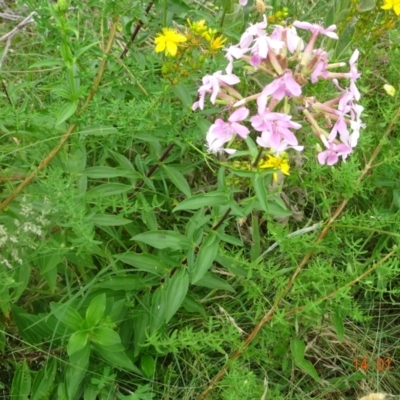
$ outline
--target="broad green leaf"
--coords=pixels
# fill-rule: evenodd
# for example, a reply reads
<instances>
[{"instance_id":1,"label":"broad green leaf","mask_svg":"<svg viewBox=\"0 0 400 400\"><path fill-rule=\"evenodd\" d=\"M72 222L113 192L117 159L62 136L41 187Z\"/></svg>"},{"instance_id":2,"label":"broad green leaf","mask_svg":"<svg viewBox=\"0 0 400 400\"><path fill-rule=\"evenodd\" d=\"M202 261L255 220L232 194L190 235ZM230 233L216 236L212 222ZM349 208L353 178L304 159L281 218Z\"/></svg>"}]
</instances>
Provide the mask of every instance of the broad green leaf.
<instances>
[{"instance_id":1,"label":"broad green leaf","mask_svg":"<svg viewBox=\"0 0 400 400\"><path fill-rule=\"evenodd\" d=\"M185 269L181 268L181 269L175 272L171 279L167 282L166 287L166 300L167 306L165 311L166 319L167 324L180 307L187 294L189 286L189 275Z\"/></svg>"},{"instance_id":2,"label":"broad green leaf","mask_svg":"<svg viewBox=\"0 0 400 400\"><path fill-rule=\"evenodd\" d=\"M156 231L149 231L132 237L132 240L139 241L143 242L155 248L160 249L170 248L173 249L186 249L191 247L191 243L186 237L179 233L174 231L160 230Z\"/></svg>"},{"instance_id":3,"label":"broad green leaf","mask_svg":"<svg viewBox=\"0 0 400 400\"><path fill-rule=\"evenodd\" d=\"M175 168L163 164L163 167L165 171L169 178L176 187L189 198L191 195L190 187L187 181L180 171L179 171Z\"/></svg>"},{"instance_id":4,"label":"broad green leaf","mask_svg":"<svg viewBox=\"0 0 400 400\"><path fill-rule=\"evenodd\" d=\"M45 67L50 67L57 66L64 67L65 65L66 64L62 61L58 59L54 59L50 58L45 60L39 61L31 65L30 65L28 69L31 69Z\"/></svg>"},{"instance_id":5,"label":"broad green leaf","mask_svg":"<svg viewBox=\"0 0 400 400\"><path fill-rule=\"evenodd\" d=\"M320 382L320 378L317 372L314 367L310 361L305 359L304 356L306 346L303 341L296 338L291 340L291 349L295 365L304 372L308 374L318 382Z\"/></svg>"},{"instance_id":6,"label":"broad green leaf","mask_svg":"<svg viewBox=\"0 0 400 400\"><path fill-rule=\"evenodd\" d=\"M105 166L98 166L94 167L90 167L85 169L82 173L83 174L91 178L98 179L110 178L119 177L123 177L127 175L128 171L124 169Z\"/></svg>"},{"instance_id":7,"label":"broad green leaf","mask_svg":"<svg viewBox=\"0 0 400 400\"><path fill-rule=\"evenodd\" d=\"M227 204L228 200L226 194L221 192L210 192L205 194L196 195L184 200L176 206L173 210L173 212L181 210L193 210L198 209L204 207L210 207L219 205L222 206Z\"/></svg>"},{"instance_id":8,"label":"broad green leaf","mask_svg":"<svg viewBox=\"0 0 400 400\"><path fill-rule=\"evenodd\" d=\"M132 222L131 220L124 218L123 217L111 214L104 214L102 215L95 215L90 218L90 219L95 225L100 226L118 226L125 225Z\"/></svg>"},{"instance_id":9,"label":"broad green leaf","mask_svg":"<svg viewBox=\"0 0 400 400\"><path fill-rule=\"evenodd\" d=\"M66 102L61 108L57 117L57 119L55 125L57 126L64 122L74 114L77 108L77 102Z\"/></svg>"},{"instance_id":10,"label":"broad green leaf","mask_svg":"<svg viewBox=\"0 0 400 400\"><path fill-rule=\"evenodd\" d=\"M100 327L98 328L97 328L93 331L91 336L92 340L100 346L104 347L105 346L110 346L121 343L121 340L117 332L116 332L110 328L106 327Z\"/></svg>"},{"instance_id":11,"label":"broad green leaf","mask_svg":"<svg viewBox=\"0 0 400 400\"><path fill-rule=\"evenodd\" d=\"M56 357L50 357L48 362L40 369L35 378L34 382L32 386L32 395L31 400L42 400L49 399L52 391L55 384L55 379L57 368L58 362Z\"/></svg>"},{"instance_id":12,"label":"broad green leaf","mask_svg":"<svg viewBox=\"0 0 400 400\"><path fill-rule=\"evenodd\" d=\"M228 283L223 279L213 273L207 272L202 278L195 283L196 286L201 286L206 287L212 289L217 289L224 290L232 292L235 292L234 288Z\"/></svg>"},{"instance_id":13,"label":"broad green leaf","mask_svg":"<svg viewBox=\"0 0 400 400\"><path fill-rule=\"evenodd\" d=\"M27 400L31 397L29 396L31 389L31 380L30 369L25 359L23 363L17 366L14 375L12 382L11 391L11 396L10 398L14 399L23 400Z\"/></svg>"},{"instance_id":14,"label":"broad green leaf","mask_svg":"<svg viewBox=\"0 0 400 400\"><path fill-rule=\"evenodd\" d=\"M188 89L184 84L180 83L177 83L179 84L173 86L173 90L175 94L187 108L191 108L193 103L193 99Z\"/></svg>"},{"instance_id":15,"label":"broad green leaf","mask_svg":"<svg viewBox=\"0 0 400 400\"><path fill-rule=\"evenodd\" d=\"M331 321L335 329L339 341L342 341L344 336L344 325L342 317L337 313L336 312L332 312L331 315Z\"/></svg>"},{"instance_id":16,"label":"broad green leaf","mask_svg":"<svg viewBox=\"0 0 400 400\"><path fill-rule=\"evenodd\" d=\"M135 366L131 360L124 351L113 351L112 345L110 349L106 347L93 344L93 347L97 354L101 356L105 361L119 368L123 368L136 373L137 374L142 375L141 371Z\"/></svg>"},{"instance_id":17,"label":"broad green leaf","mask_svg":"<svg viewBox=\"0 0 400 400\"><path fill-rule=\"evenodd\" d=\"M69 356L71 356L78 351L85 347L87 343L89 334L88 332L81 331L77 331L72 334L68 342L67 347L67 352Z\"/></svg>"},{"instance_id":18,"label":"broad green leaf","mask_svg":"<svg viewBox=\"0 0 400 400\"><path fill-rule=\"evenodd\" d=\"M143 354L141 357L141 368L145 375L145 376L149 378L152 377L155 371L155 363L154 359L151 355L147 354Z\"/></svg>"},{"instance_id":19,"label":"broad green leaf","mask_svg":"<svg viewBox=\"0 0 400 400\"><path fill-rule=\"evenodd\" d=\"M57 319L75 331L78 331L83 320L83 319L80 315L74 308L55 303L50 303L50 307L53 313Z\"/></svg>"},{"instance_id":20,"label":"broad green leaf","mask_svg":"<svg viewBox=\"0 0 400 400\"><path fill-rule=\"evenodd\" d=\"M87 192L88 195L92 197L102 197L118 195L126 192L133 189L131 185L128 185L120 183L104 183L106 184L101 184L91 189Z\"/></svg>"},{"instance_id":21,"label":"broad green leaf","mask_svg":"<svg viewBox=\"0 0 400 400\"><path fill-rule=\"evenodd\" d=\"M41 274L46 280L49 286L52 293L54 293L56 285L57 279L57 268L62 259L62 255L58 253L48 253L44 254L38 258L38 264L39 270Z\"/></svg>"},{"instance_id":22,"label":"broad green leaf","mask_svg":"<svg viewBox=\"0 0 400 400\"><path fill-rule=\"evenodd\" d=\"M95 327L101 320L103 318L106 306L106 297L105 293L103 293L99 295L92 299L86 311L86 320L90 328Z\"/></svg>"},{"instance_id":23,"label":"broad green leaf","mask_svg":"<svg viewBox=\"0 0 400 400\"><path fill-rule=\"evenodd\" d=\"M162 285L156 289L152 296L152 299L150 311L150 319L149 330L150 328L149 334L151 335L157 331L161 327L165 321L166 317L166 306L167 308L166 299L166 292L165 287L166 286Z\"/></svg>"},{"instance_id":24,"label":"broad green leaf","mask_svg":"<svg viewBox=\"0 0 400 400\"><path fill-rule=\"evenodd\" d=\"M117 254L113 256L117 259L125 263L134 267L140 271L144 271L158 275L164 275L169 272L170 269L167 264L163 262L162 258L154 255L142 253L140 254L132 252L127 252L122 254Z\"/></svg>"},{"instance_id":25,"label":"broad green leaf","mask_svg":"<svg viewBox=\"0 0 400 400\"><path fill-rule=\"evenodd\" d=\"M194 284L200 280L206 273L211 266L217 254L219 245L219 238L213 231L204 239L200 247L191 276L191 283Z\"/></svg>"},{"instance_id":26,"label":"broad green leaf","mask_svg":"<svg viewBox=\"0 0 400 400\"><path fill-rule=\"evenodd\" d=\"M93 287L98 288L109 289L118 291L119 290L127 290L132 291L144 289L148 287L148 283L145 282L142 278L138 276L134 276L130 275L131 276L121 276L109 277L98 283Z\"/></svg>"},{"instance_id":27,"label":"broad green leaf","mask_svg":"<svg viewBox=\"0 0 400 400\"><path fill-rule=\"evenodd\" d=\"M199 302L192 296L189 293L185 298L182 304L182 305L187 312L194 313L198 313L206 318L207 314L203 305Z\"/></svg>"},{"instance_id":28,"label":"broad green leaf","mask_svg":"<svg viewBox=\"0 0 400 400\"><path fill-rule=\"evenodd\" d=\"M78 132L84 135L102 136L113 135L117 135L118 131L115 127L109 126L97 125L93 125L95 126L90 126L86 127Z\"/></svg>"},{"instance_id":29,"label":"broad green leaf","mask_svg":"<svg viewBox=\"0 0 400 400\"><path fill-rule=\"evenodd\" d=\"M90 346L88 342L82 349L76 352L70 356L70 365L67 369L65 376L67 394L69 399L74 399L77 392L84 378L87 373L87 369L89 364L90 352Z\"/></svg>"},{"instance_id":30,"label":"broad green leaf","mask_svg":"<svg viewBox=\"0 0 400 400\"><path fill-rule=\"evenodd\" d=\"M265 181L264 177L260 174L256 174L252 177L252 181L257 197L262 209L269 214L270 212L268 198L267 191L265 185Z\"/></svg>"}]
</instances>

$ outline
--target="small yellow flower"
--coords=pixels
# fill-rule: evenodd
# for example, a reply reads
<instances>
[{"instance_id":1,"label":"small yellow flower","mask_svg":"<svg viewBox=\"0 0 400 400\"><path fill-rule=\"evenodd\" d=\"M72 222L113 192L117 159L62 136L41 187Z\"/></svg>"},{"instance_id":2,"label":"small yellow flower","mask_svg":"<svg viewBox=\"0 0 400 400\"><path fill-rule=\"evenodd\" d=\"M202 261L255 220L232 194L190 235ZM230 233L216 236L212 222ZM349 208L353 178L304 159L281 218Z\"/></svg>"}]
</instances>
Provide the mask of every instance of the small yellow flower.
<instances>
[{"instance_id":1,"label":"small yellow flower","mask_svg":"<svg viewBox=\"0 0 400 400\"><path fill-rule=\"evenodd\" d=\"M216 29L212 29L210 28L202 34L202 37L206 40L210 42L214 37L216 35L217 31Z\"/></svg>"},{"instance_id":2,"label":"small yellow flower","mask_svg":"<svg viewBox=\"0 0 400 400\"><path fill-rule=\"evenodd\" d=\"M272 169L281 171L284 175L289 175L289 171L290 167L288 158L287 153L282 153L279 157L277 156L271 155L267 155L267 160L262 162L259 164L259 168L264 169ZM278 177L277 173L273 173L273 179L275 183L276 181L277 183Z\"/></svg>"},{"instance_id":3,"label":"small yellow flower","mask_svg":"<svg viewBox=\"0 0 400 400\"><path fill-rule=\"evenodd\" d=\"M391 96L395 96L394 95L396 91L396 89L391 85L387 84L386 83L383 87L387 94Z\"/></svg>"},{"instance_id":4,"label":"small yellow flower","mask_svg":"<svg viewBox=\"0 0 400 400\"><path fill-rule=\"evenodd\" d=\"M227 39L228 38L223 38L223 36L219 36L215 38L210 40L210 49L212 50L216 50L222 48Z\"/></svg>"},{"instance_id":5,"label":"small yellow flower","mask_svg":"<svg viewBox=\"0 0 400 400\"><path fill-rule=\"evenodd\" d=\"M171 28L163 28L161 33L154 39L156 46L155 50L157 53L164 51L166 56L170 55L173 57L176 55L178 47L178 43L181 43L187 41L187 37L179 33L175 30Z\"/></svg>"},{"instance_id":6,"label":"small yellow flower","mask_svg":"<svg viewBox=\"0 0 400 400\"><path fill-rule=\"evenodd\" d=\"M397 16L400 16L400 0L384 0L384 4L381 8L385 10L393 9Z\"/></svg>"},{"instance_id":7,"label":"small yellow flower","mask_svg":"<svg viewBox=\"0 0 400 400\"><path fill-rule=\"evenodd\" d=\"M207 31L206 21L204 20L197 21L193 22L190 21L190 19L187 19L188 24L192 32L198 35L202 35L203 33L203 32Z\"/></svg>"}]
</instances>

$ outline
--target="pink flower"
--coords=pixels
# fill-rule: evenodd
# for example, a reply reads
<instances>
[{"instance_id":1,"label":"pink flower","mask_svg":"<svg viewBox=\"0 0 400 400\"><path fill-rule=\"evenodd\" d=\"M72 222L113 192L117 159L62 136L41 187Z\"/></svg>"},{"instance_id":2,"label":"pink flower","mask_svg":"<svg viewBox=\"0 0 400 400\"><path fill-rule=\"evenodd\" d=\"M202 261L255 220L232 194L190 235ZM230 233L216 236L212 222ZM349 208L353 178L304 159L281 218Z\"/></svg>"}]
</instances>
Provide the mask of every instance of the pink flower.
<instances>
[{"instance_id":1,"label":"pink flower","mask_svg":"<svg viewBox=\"0 0 400 400\"><path fill-rule=\"evenodd\" d=\"M318 49L314 51L314 53L318 60L316 63L312 73L311 74L311 81L312 83L316 83L318 81L319 77L327 78L328 76L328 72L326 68L328 64L327 59L327 53L321 49Z\"/></svg>"},{"instance_id":2,"label":"pink flower","mask_svg":"<svg viewBox=\"0 0 400 400\"><path fill-rule=\"evenodd\" d=\"M318 160L321 165L327 164L327 165L331 166L337 163L339 159L341 155L344 161L352 151L351 147L348 146L342 143L336 144L331 141L328 142L324 136L321 136L321 139L327 149L318 154Z\"/></svg>"},{"instance_id":3,"label":"pink flower","mask_svg":"<svg viewBox=\"0 0 400 400\"><path fill-rule=\"evenodd\" d=\"M266 31L265 30L267 26L266 14L263 17L263 22L258 23L254 24L250 24L250 25L242 35L240 40L239 45L242 48L249 48L254 39L254 37L257 37L266 35Z\"/></svg>"},{"instance_id":4,"label":"pink flower","mask_svg":"<svg viewBox=\"0 0 400 400\"><path fill-rule=\"evenodd\" d=\"M269 50L274 50L278 52L284 46L284 42L272 39L265 35L254 38L254 43L251 49L252 56L251 59L251 64L254 66L261 64L262 60L267 58L268 54L269 54Z\"/></svg>"},{"instance_id":5,"label":"pink flower","mask_svg":"<svg viewBox=\"0 0 400 400\"><path fill-rule=\"evenodd\" d=\"M332 129L329 135L329 141L334 141L332 140L336 139L338 133L339 133L341 141L345 143L346 143L350 135L350 134L347 127L346 118L345 120L343 113L337 120Z\"/></svg>"},{"instance_id":6,"label":"pink flower","mask_svg":"<svg viewBox=\"0 0 400 400\"><path fill-rule=\"evenodd\" d=\"M207 142L207 146L210 152L214 152L221 151L223 145L231 140L235 134L239 134L242 138L246 138L249 133L249 129L243 125L238 123L239 122L245 120L249 114L249 110L245 107L241 107L231 114L227 123L221 119L217 119L213 125L211 125L206 137Z\"/></svg>"},{"instance_id":7,"label":"pink flower","mask_svg":"<svg viewBox=\"0 0 400 400\"><path fill-rule=\"evenodd\" d=\"M302 58L302 64L305 65L307 64L312 54L316 40L316 39L319 34L323 34L333 39L338 39L338 35L332 31L336 30L336 25L332 25L325 29L321 25L317 24L313 24L306 22L295 21L292 25L301 29L311 30L312 35L303 53Z\"/></svg>"},{"instance_id":8,"label":"pink flower","mask_svg":"<svg viewBox=\"0 0 400 400\"><path fill-rule=\"evenodd\" d=\"M242 49L237 45L231 45L230 47L226 49L226 53L225 57L227 58L229 62L227 67L226 68L226 73L231 76L233 69L233 65L234 59L239 59L249 50L247 49Z\"/></svg>"},{"instance_id":9,"label":"pink flower","mask_svg":"<svg viewBox=\"0 0 400 400\"><path fill-rule=\"evenodd\" d=\"M194 103L192 107L193 111L199 108L203 111L204 105L205 96L207 93L211 93L211 97L210 100L212 104L215 104L216 99L220 90L220 85L231 85L236 84L241 81L236 75L232 74L222 75L222 71L218 71L211 75L207 75L202 78L203 85L198 89L199 96L199 100Z\"/></svg>"},{"instance_id":10,"label":"pink flower","mask_svg":"<svg viewBox=\"0 0 400 400\"><path fill-rule=\"evenodd\" d=\"M279 101L286 95L289 97L297 97L301 95L301 87L294 79L290 70L287 70L281 77L277 78L263 89L261 96L257 100L258 108L258 112L261 113L264 111L268 98L271 94L273 98Z\"/></svg>"},{"instance_id":11,"label":"pink flower","mask_svg":"<svg viewBox=\"0 0 400 400\"><path fill-rule=\"evenodd\" d=\"M257 142L260 146L275 149L280 147L282 139L286 141L288 145L297 146L298 142L296 136L289 129L300 129L301 125L297 123L290 121L292 117L286 114L270 112L266 112L263 116L263 122L266 129L262 133L261 137L257 137ZM254 128L253 119L252 121L253 126Z\"/></svg>"},{"instance_id":12,"label":"pink flower","mask_svg":"<svg viewBox=\"0 0 400 400\"><path fill-rule=\"evenodd\" d=\"M240 5L245 6L247 5L248 0L239 0Z\"/></svg>"},{"instance_id":13,"label":"pink flower","mask_svg":"<svg viewBox=\"0 0 400 400\"><path fill-rule=\"evenodd\" d=\"M301 29L310 30L315 37L319 34L323 34L333 39L338 39L338 35L332 31L336 30L336 25L332 25L325 29L324 27L318 24L312 24L308 22L295 21L292 25Z\"/></svg>"},{"instance_id":14,"label":"pink flower","mask_svg":"<svg viewBox=\"0 0 400 400\"><path fill-rule=\"evenodd\" d=\"M302 39L297 35L296 27L285 27L277 25L272 33L271 32L270 38L276 40L285 42L289 51L293 53L297 51L297 49L302 50L304 49L304 43Z\"/></svg>"}]
</instances>

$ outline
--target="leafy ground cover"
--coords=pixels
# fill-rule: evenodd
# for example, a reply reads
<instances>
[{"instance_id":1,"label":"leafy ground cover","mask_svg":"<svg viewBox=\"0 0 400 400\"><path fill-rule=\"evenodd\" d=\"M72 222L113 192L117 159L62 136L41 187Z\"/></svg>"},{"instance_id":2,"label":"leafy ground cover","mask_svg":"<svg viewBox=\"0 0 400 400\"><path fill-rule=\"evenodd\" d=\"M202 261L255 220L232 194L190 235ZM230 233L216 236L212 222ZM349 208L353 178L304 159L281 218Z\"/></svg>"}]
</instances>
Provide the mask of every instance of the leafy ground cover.
<instances>
[{"instance_id":1,"label":"leafy ground cover","mask_svg":"<svg viewBox=\"0 0 400 400\"><path fill-rule=\"evenodd\" d=\"M398 27L400 4L397 0L273 1L249 0L208 2L191 0L50 2L39 0L1 4L0 177L0 395L6 399L223 399L351 399L380 400L399 397L400 383L398 226L400 202L398 121L400 114L399 86L400 38Z\"/></svg>"}]
</instances>

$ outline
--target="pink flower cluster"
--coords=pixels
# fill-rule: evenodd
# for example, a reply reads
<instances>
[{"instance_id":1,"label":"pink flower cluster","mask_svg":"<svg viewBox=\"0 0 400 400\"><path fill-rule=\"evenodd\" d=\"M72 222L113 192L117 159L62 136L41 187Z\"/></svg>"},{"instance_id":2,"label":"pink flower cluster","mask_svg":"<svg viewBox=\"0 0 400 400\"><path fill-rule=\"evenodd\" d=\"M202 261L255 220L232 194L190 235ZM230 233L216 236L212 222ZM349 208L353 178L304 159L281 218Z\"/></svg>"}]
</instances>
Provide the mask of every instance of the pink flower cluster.
<instances>
[{"instance_id":1,"label":"pink flower cluster","mask_svg":"<svg viewBox=\"0 0 400 400\"><path fill-rule=\"evenodd\" d=\"M344 161L357 144L360 133L360 129L364 126L360 118L363 107L357 103L361 97L355 83L360 76L356 64L360 52L355 50L349 61L350 72L332 72L333 68L342 67L347 63L329 64L328 55L322 48L314 48L318 35L324 35L332 39L338 39L335 24L325 29L317 24L295 21L291 27L276 26L270 35L266 34L267 23L265 15L263 22L251 24L242 35L238 44L225 49L228 62L225 72L221 71L203 77L202 84L198 90L199 96L192 108L203 110L206 96L210 95L211 104L224 104L230 114L227 120L219 118L212 124L206 136L207 145L209 152L221 152L234 153L234 149L223 147L238 137L245 139L251 132L246 124L250 123L253 131L260 132L256 138L257 144L278 154L290 148L299 151L303 150L295 133L303 127L292 119L306 119L314 134L322 143L325 149L318 154L319 164L334 165L341 157ZM235 60L243 60L247 65L246 69L267 74L271 80L262 90L244 98L234 87L241 79L233 73ZM304 87L322 80L331 81L338 91L335 98L322 102L314 97L307 97L304 93ZM296 28L311 31L311 36L307 44L298 34ZM337 79L348 79L350 83L348 88L342 88ZM249 106L256 100L256 106ZM249 110L255 109L255 114Z\"/></svg>"}]
</instances>

